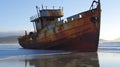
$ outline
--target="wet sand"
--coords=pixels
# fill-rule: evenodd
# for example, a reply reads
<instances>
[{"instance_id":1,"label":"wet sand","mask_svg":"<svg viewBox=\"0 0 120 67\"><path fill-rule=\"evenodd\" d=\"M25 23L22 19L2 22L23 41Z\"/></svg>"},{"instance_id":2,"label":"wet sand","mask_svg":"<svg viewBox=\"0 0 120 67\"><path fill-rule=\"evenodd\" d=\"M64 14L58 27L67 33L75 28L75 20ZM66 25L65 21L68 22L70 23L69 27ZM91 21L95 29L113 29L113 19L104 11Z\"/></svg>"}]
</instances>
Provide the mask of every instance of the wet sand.
<instances>
[{"instance_id":1,"label":"wet sand","mask_svg":"<svg viewBox=\"0 0 120 67\"><path fill-rule=\"evenodd\" d=\"M12 56L5 58L0 58L0 67L100 67L99 64L98 55L97 53L89 52L84 53L80 52L71 52L73 53L66 52L68 53L54 54L42 54L26 55Z\"/></svg>"},{"instance_id":2,"label":"wet sand","mask_svg":"<svg viewBox=\"0 0 120 67\"><path fill-rule=\"evenodd\" d=\"M0 57L0 67L118 67L120 66L119 61L120 63L120 53L116 53L100 52L84 52L86 53L78 52L64 52L66 53L52 54L41 54L25 55L10 56L8 57Z\"/></svg>"},{"instance_id":3,"label":"wet sand","mask_svg":"<svg viewBox=\"0 0 120 67\"><path fill-rule=\"evenodd\" d=\"M3 47L0 46L0 67L120 67L120 43L103 43L103 44L101 43L99 47L99 49L97 53L95 52L80 52L72 51L50 50L32 50L20 49L20 47L13 45L15 46L11 46L5 47L8 45L2 45Z\"/></svg>"}]
</instances>

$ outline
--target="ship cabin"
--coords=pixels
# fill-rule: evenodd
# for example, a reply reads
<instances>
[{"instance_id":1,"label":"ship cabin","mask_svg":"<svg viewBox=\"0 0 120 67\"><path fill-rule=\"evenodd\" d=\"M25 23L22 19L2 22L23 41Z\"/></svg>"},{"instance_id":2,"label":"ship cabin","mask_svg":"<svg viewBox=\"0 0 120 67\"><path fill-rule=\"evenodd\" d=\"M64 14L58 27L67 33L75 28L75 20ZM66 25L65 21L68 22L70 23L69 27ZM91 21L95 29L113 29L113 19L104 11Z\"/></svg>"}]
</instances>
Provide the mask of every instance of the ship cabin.
<instances>
[{"instance_id":1,"label":"ship cabin","mask_svg":"<svg viewBox=\"0 0 120 67\"><path fill-rule=\"evenodd\" d=\"M47 26L51 26L49 25L54 26L55 26L55 25L58 21L63 15L63 9L43 9L41 10L37 10L37 15L35 15L31 17L30 16L30 21L33 22L35 32L40 32L41 30L42 29Z\"/></svg>"}]
</instances>

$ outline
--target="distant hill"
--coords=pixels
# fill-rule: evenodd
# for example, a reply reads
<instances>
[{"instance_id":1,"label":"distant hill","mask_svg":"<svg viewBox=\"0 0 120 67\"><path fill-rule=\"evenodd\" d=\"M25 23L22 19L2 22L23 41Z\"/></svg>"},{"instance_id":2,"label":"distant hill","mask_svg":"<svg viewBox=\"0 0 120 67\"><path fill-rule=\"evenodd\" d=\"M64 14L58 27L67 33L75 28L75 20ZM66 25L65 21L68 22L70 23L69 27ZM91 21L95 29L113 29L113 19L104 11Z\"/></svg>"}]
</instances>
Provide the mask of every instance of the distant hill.
<instances>
[{"instance_id":1,"label":"distant hill","mask_svg":"<svg viewBox=\"0 0 120 67\"><path fill-rule=\"evenodd\" d=\"M120 37L115 39L114 38L113 42L120 42Z\"/></svg>"},{"instance_id":2,"label":"distant hill","mask_svg":"<svg viewBox=\"0 0 120 67\"><path fill-rule=\"evenodd\" d=\"M18 36L24 35L25 33L25 31L23 30L19 30L21 31L14 31L4 32L0 32L0 43L18 43L18 39L17 41ZM33 30L27 30L27 34L28 33Z\"/></svg>"},{"instance_id":3,"label":"distant hill","mask_svg":"<svg viewBox=\"0 0 120 67\"><path fill-rule=\"evenodd\" d=\"M7 36L5 37L0 37L0 43L18 43L18 39L17 41L18 36Z\"/></svg>"},{"instance_id":4,"label":"distant hill","mask_svg":"<svg viewBox=\"0 0 120 67\"><path fill-rule=\"evenodd\" d=\"M118 38L117 38L113 40L109 40L99 39L99 42L120 42L120 37Z\"/></svg>"},{"instance_id":5,"label":"distant hill","mask_svg":"<svg viewBox=\"0 0 120 67\"><path fill-rule=\"evenodd\" d=\"M100 44L102 42L110 42L112 41L101 39L99 39Z\"/></svg>"}]
</instances>

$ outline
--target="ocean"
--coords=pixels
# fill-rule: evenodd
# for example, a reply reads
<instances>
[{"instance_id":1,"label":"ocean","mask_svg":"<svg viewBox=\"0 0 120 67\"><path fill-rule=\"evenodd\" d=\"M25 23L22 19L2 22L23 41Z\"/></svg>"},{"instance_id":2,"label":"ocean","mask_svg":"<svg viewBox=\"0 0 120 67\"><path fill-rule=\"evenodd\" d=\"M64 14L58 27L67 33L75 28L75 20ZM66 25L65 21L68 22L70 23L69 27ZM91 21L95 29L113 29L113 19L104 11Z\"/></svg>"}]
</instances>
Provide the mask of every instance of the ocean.
<instances>
[{"instance_id":1,"label":"ocean","mask_svg":"<svg viewBox=\"0 0 120 67\"><path fill-rule=\"evenodd\" d=\"M110 42L106 43L99 43L99 48L97 52L83 52L73 51L57 50L36 50L28 49L24 49L17 44L0 44L0 67L120 67L120 43L118 42Z\"/></svg>"}]
</instances>

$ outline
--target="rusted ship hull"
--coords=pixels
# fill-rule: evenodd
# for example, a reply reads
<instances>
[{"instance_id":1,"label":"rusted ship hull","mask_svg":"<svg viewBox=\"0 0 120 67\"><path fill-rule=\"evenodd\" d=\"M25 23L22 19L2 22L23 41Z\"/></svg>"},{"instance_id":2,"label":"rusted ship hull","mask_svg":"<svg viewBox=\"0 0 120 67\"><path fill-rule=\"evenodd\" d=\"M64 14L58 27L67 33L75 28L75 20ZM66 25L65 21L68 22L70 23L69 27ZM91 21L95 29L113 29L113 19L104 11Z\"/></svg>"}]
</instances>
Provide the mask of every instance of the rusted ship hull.
<instances>
[{"instance_id":1,"label":"rusted ship hull","mask_svg":"<svg viewBox=\"0 0 120 67\"><path fill-rule=\"evenodd\" d=\"M96 8L92 8L91 9L87 11L85 11L81 13L68 17L66 22L61 21L59 22L63 22L59 24L55 22L57 21L54 20L54 23L51 24L54 24L54 27L49 29L49 26L47 25L43 25L46 27L43 27L43 28L39 30L38 25L37 30L37 35L33 36L33 33L32 36L28 35L22 36L24 37L19 37L18 40L19 40L19 44L24 48L29 49L40 49L47 50L45 49L54 50L52 49L57 50L78 50L86 52L89 51L97 51L98 47L99 38L100 26L100 15L101 11L100 8L100 4L99 0L98 2L97 1L93 1L93 3L96 3L97 3L97 6ZM48 20L48 17L39 17L41 18L37 17L39 18L37 19L32 20L32 22L38 22L35 24L38 24L40 22L39 19L43 21L43 19L47 22L45 19L47 18ZM55 20L56 15L53 17L52 15L52 19L54 18ZM51 20L51 16L49 19ZM93 7L93 5L92 3L92 7ZM49 11L48 9L47 11ZM52 21L53 23L53 20Z\"/></svg>"},{"instance_id":2,"label":"rusted ship hull","mask_svg":"<svg viewBox=\"0 0 120 67\"><path fill-rule=\"evenodd\" d=\"M35 42L30 44L19 42L22 47L26 49L35 49L50 50L76 50L88 52L89 51L97 51L98 47L98 41L97 36L96 38L94 34L88 34L86 35L76 37L78 38L68 39L63 39L53 42L43 43Z\"/></svg>"}]
</instances>

